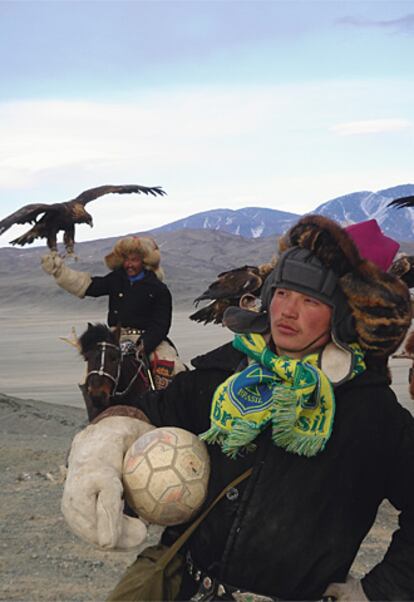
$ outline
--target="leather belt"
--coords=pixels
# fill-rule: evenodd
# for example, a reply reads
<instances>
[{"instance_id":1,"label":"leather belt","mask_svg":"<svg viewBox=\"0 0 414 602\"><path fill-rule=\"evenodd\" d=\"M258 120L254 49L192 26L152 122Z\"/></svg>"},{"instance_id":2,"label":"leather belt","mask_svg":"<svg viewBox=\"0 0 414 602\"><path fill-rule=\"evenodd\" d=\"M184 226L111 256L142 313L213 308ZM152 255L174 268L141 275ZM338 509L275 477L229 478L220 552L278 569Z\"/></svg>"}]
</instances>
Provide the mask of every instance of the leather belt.
<instances>
[{"instance_id":1,"label":"leather belt","mask_svg":"<svg viewBox=\"0 0 414 602\"><path fill-rule=\"evenodd\" d=\"M143 335L145 332L145 330L133 328L125 327L126 328L121 328L121 334L124 335Z\"/></svg>"},{"instance_id":2,"label":"leather belt","mask_svg":"<svg viewBox=\"0 0 414 602\"><path fill-rule=\"evenodd\" d=\"M202 570L196 567L189 551L187 551L186 558L186 567L189 574L199 585L197 592L191 597L190 602L205 602L218 599L227 600L234 600L237 602L283 602L279 598L267 596L246 591L236 587L223 583L216 578L209 575Z\"/></svg>"}]
</instances>

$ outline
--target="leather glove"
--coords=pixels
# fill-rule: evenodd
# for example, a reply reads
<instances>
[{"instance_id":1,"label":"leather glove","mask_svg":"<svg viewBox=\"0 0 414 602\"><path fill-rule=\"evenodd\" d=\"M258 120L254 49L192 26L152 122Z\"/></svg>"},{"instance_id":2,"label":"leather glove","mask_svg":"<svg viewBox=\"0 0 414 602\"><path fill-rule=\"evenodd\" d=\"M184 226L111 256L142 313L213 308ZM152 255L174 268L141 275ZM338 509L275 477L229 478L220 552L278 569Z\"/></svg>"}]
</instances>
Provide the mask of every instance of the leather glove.
<instances>
[{"instance_id":1,"label":"leather glove","mask_svg":"<svg viewBox=\"0 0 414 602\"><path fill-rule=\"evenodd\" d=\"M352 577L348 577L345 583L332 583L328 586L323 595L324 598L331 597L342 602L368 602L368 599L365 594L360 581Z\"/></svg>"},{"instance_id":2,"label":"leather glove","mask_svg":"<svg viewBox=\"0 0 414 602\"><path fill-rule=\"evenodd\" d=\"M84 540L105 549L123 549L135 547L141 544L146 537L147 529L142 520L123 515L124 502L123 497L122 472L123 459L126 451L137 438L155 427L146 422L125 416L109 416L95 424L91 424L75 436L70 452L68 463L68 471L63 494L61 508L68 525L73 532Z\"/></svg>"},{"instance_id":3,"label":"leather glove","mask_svg":"<svg viewBox=\"0 0 414 602\"><path fill-rule=\"evenodd\" d=\"M87 289L92 281L90 274L86 272L78 272L66 266L62 258L56 253L51 253L41 257L41 264L43 269L48 275L53 275L58 285L68 292L80 298L83 298Z\"/></svg>"}]
</instances>

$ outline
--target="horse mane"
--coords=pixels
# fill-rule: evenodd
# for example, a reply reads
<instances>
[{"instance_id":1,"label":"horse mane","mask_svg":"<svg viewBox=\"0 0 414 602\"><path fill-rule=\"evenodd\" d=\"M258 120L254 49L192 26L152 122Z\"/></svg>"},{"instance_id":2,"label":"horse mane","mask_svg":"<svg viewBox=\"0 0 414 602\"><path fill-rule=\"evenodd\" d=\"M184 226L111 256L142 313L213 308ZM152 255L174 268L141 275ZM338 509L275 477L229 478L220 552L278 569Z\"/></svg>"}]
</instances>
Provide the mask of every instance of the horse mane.
<instances>
[{"instance_id":1,"label":"horse mane","mask_svg":"<svg viewBox=\"0 0 414 602\"><path fill-rule=\"evenodd\" d=\"M117 334L104 324L100 323L96 323L94 324L88 323L88 328L79 338L80 351L83 356L85 354L95 347L98 342L107 342L118 345Z\"/></svg>"}]
</instances>

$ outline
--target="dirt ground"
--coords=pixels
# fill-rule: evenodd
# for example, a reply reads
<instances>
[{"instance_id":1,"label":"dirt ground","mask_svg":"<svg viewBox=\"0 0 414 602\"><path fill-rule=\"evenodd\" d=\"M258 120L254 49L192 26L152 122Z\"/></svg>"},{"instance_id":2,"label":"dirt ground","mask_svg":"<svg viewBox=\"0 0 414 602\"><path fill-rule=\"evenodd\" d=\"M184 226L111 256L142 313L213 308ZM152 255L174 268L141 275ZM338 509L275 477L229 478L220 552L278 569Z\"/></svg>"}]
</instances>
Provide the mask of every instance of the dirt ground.
<instances>
[{"instance_id":1,"label":"dirt ground","mask_svg":"<svg viewBox=\"0 0 414 602\"><path fill-rule=\"evenodd\" d=\"M69 532L60 511L65 458L74 434L85 425L85 414L83 409L9 397L0 394L0 526L0 600L21 602L60 601L89 601L104 600L129 564L134 560L137 553L103 552L83 542ZM390 505L383 504L373 528L364 543L353 568L353 573L359 577L382 558L397 519L396 513ZM151 537L151 543L156 537L155 530Z\"/></svg>"},{"instance_id":2,"label":"dirt ground","mask_svg":"<svg viewBox=\"0 0 414 602\"><path fill-rule=\"evenodd\" d=\"M63 482L63 469L68 448L74 435L83 425L85 418L84 410L34 401L24 401L0 395L0 425L1 433L0 466L0 601L75 601L104 600L123 572L135 557L135 553L103 552L81 541L67 530L60 508Z\"/></svg>"}]
</instances>

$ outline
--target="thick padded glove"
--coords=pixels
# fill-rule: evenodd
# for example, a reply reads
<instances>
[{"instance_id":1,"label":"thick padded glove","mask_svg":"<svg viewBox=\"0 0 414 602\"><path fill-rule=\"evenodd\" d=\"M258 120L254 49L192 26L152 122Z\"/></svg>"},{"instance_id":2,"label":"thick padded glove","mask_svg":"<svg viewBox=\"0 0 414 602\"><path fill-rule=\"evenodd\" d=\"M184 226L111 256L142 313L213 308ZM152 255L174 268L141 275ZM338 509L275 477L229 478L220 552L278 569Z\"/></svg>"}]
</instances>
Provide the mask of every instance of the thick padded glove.
<instances>
[{"instance_id":1,"label":"thick padded glove","mask_svg":"<svg viewBox=\"0 0 414 602\"><path fill-rule=\"evenodd\" d=\"M50 275L53 275L58 285L68 292L80 298L83 298L87 289L92 281L90 274L86 272L78 272L66 266L62 258L56 253L52 253L41 257L41 264L44 271Z\"/></svg>"},{"instance_id":2,"label":"thick padded glove","mask_svg":"<svg viewBox=\"0 0 414 602\"><path fill-rule=\"evenodd\" d=\"M345 583L331 583L324 592L324 597L331 597L342 602L368 602L368 599L365 594L360 581L351 577L348 577Z\"/></svg>"},{"instance_id":3,"label":"thick padded glove","mask_svg":"<svg viewBox=\"0 0 414 602\"><path fill-rule=\"evenodd\" d=\"M68 525L73 532L84 540L105 549L118 548L130 548L140 545L146 537L147 532L145 524L141 520L123 515L124 502L123 497L122 474L123 458L128 448L138 437L155 428L146 422L125 416L110 416L95 424L90 424L74 438L69 456L67 477L64 489L61 508Z\"/></svg>"}]
</instances>

